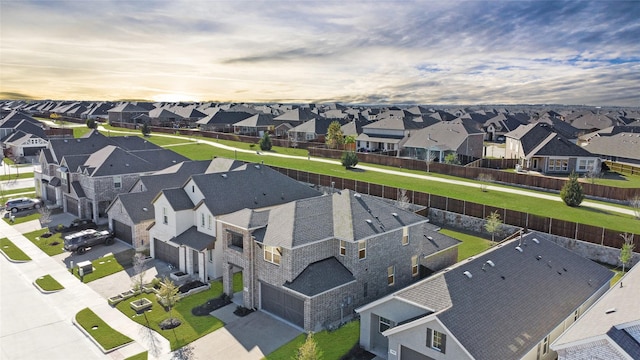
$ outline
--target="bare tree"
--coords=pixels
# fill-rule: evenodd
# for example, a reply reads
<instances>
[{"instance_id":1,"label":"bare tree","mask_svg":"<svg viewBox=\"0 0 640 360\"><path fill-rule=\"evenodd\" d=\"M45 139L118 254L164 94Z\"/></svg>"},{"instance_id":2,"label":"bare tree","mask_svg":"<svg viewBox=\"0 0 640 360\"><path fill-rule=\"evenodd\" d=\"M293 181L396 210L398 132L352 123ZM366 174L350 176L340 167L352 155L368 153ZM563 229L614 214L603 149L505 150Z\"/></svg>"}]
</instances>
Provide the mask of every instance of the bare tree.
<instances>
[{"instance_id":1,"label":"bare tree","mask_svg":"<svg viewBox=\"0 0 640 360\"><path fill-rule=\"evenodd\" d=\"M294 358L297 360L316 360L321 359L322 355L320 349L318 349L316 341L315 341L313 332L309 332L304 343L298 348L297 356Z\"/></svg>"},{"instance_id":2,"label":"bare tree","mask_svg":"<svg viewBox=\"0 0 640 360\"><path fill-rule=\"evenodd\" d=\"M410 201L407 195L407 190L405 189L399 189L398 199L397 200L397 204L396 204L399 208L404 210L408 210L410 206Z\"/></svg>"},{"instance_id":3,"label":"bare tree","mask_svg":"<svg viewBox=\"0 0 640 360\"><path fill-rule=\"evenodd\" d=\"M481 182L480 187L483 192L486 192L488 189L488 183L493 182L494 180L493 176L490 174L484 173L480 173L477 179L477 180Z\"/></svg>"},{"instance_id":4,"label":"bare tree","mask_svg":"<svg viewBox=\"0 0 640 360\"><path fill-rule=\"evenodd\" d=\"M597 179L601 177L601 173L597 167L595 166L590 166L587 171L584 175L584 178L588 180L590 184L595 184Z\"/></svg>"},{"instance_id":5,"label":"bare tree","mask_svg":"<svg viewBox=\"0 0 640 360\"><path fill-rule=\"evenodd\" d=\"M487 231L491 234L492 238L492 242L494 242L494 239L495 235L500 229L502 225L502 221L498 212L496 211L494 212L493 212L486 218L486 222L484 226L486 231Z\"/></svg>"},{"instance_id":6,"label":"bare tree","mask_svg":"<svg viewBox=\"0 0 640 360\"><path fill-rule=\"evenodd\" d=\"M38 211L40 214L40 220L39 218L42 227L48 227L48 226L52 221L51 214L51 210L49 209L43 204Z\"/></svg>"},{"instance_id":7,"label":"bare tree","mask_svg":"<svg viewBox=\"0 0 640 360\"><path fill-rule=\"evenodd\" d=\"M146 272L145 267L145 255L142 253L136 252L133 257L133 273L131 278L132 284L133 289L137 291L142 290L142 286L144 283L144 277Z\"/></svg>"},{"instance_id":8,"label":"bare tree","mask_svg":"<svg viewBox=\"0 0 640 360\"><path fill-rule=\"evenodd\" d=\"M625 266L628 265L632 258L633 254L633 250L635 246L633 240L634 235L625 233L619 235L625 240L621 248L619 259L622 264L623 270L622 268L623 274L625 271Z\"/></svg>"},{"instance_id":9,"label":"bare tree","mask_svg":"<svg viewBox=\"0 0 640 360\"><path fill-rule=\"evenodd\" d=\"M631 199L629 201L630 205L633 209L636 219L640 219L640 195L636 195Z\"/></svg>"}]
</instances>

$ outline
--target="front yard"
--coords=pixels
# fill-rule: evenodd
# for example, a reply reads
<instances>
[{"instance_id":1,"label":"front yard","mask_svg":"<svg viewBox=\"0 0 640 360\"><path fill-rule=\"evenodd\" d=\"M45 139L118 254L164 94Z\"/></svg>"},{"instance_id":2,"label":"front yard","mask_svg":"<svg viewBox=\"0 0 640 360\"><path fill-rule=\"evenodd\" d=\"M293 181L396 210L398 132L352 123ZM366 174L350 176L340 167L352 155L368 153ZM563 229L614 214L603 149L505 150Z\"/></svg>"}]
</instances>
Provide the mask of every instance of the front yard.
<instances>
[{"instance_id":1,"label":"front yard","mask_svg":"<svg viewBox=\"0 0 640 360\"><path fill-rule=\"evenodd\" d=\"M76 265L72 270L74 275L84 283L87 283L107 276L118 272L124 270L123 266L119 263L113 255L108 255L110 256L105 256L92 261L93 271L90 273L80 277L79 269Z\"/></svg>"},{"instance_id":2,"label":"front yard","mask_svg":"<svg viewBox=\"0 0 640 360\"><path fill-rule=\"evenodd\" d=\"M7 238L0 238L0 249L6 256L12 260L17 261L28 261L32 259L27 255L19 248L12 242Z\"/></svg>"},{"instance_id":3,"label":"front yard","mask_svg":"<svg viewBox=\"0 0 640 360\"><path fill-rule=\"evenodd\" d=\"M24 236L49 256L52 256L60 254L64 252L64 243L61 233L55 233L48 237L44 237L42 236L48 233L48 229L43 229L24 234Z\"/></svg>"}]
</instances>

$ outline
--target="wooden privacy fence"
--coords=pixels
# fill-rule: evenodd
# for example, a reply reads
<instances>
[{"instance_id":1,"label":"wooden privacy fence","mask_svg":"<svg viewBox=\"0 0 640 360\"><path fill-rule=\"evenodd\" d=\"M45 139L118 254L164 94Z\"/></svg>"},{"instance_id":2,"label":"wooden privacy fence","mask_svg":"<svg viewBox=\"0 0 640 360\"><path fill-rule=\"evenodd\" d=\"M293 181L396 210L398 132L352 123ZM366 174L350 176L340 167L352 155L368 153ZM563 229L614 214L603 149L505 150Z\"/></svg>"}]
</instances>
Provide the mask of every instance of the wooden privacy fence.
<instances>
[{"instance_id":1,"label":"wooden privacy fence","mask_svg":"<svg viewBox=\"0 0 640 360\"><path fill-rule=\"evenodd\" d=\"M486 218L491 212L499 212L502 222L506 224L527 229L616 248L620 248L624 242L619 232L611 229L540 216L518 211L462 200L417 191L407 190L405 194L411 203L479 218ZM395 200L399 199L400 188L327 175L311 173L299 170L274 167L272 168L294 179L316 185L341 189L349 189L361 193ZM640 244L640 234L634 234L634 241L636 245Z\"/></svg>"}]
</instances>

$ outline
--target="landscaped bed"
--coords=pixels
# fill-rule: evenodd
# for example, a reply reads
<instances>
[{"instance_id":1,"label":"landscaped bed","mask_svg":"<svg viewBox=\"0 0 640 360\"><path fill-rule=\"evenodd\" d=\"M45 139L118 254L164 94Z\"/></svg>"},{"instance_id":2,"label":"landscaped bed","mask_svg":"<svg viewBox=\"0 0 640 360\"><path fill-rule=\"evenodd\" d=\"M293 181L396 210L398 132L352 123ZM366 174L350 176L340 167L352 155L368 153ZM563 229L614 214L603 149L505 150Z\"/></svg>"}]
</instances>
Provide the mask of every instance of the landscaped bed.
<instances>
[{"instance_id":1,"label":"landscaped bed","mask_svg":"<svg viewBox=\"0 0 640 360\"><path fill-rule=\"evenodd\" d=\"M7 238L0 238L0 249L10 260L18 262L24 262L29 261L32 259L26 255L23 251L14 244Z\"/></svg>"},{"instance_id":2,"label":"landscaped bed","mask_svg":"<svg viewBox=\"0 0 640 360\"><path fill-rule=\"evenodd\" d=\"M48 255L52 256L60 254L64 252L64 242L62 238L62 234L58 233L53 234L49 233L48 229L42 229L27 233L23 235Z\"/></svg>"},{"instance_id":3,"label":"landscaped bed","mask_svg":"<svg viewBox=\"0 0 640 360\"><path fill-rule=\"evenodd\" d=\"M64 289L64 285L63 287L58 281L54 279L51 275L47 274L35 280L36 285L42 290L46 292L51 292L58 291Z\"/></svg>"},{"instance_id":4,"label":"landscaped bed","mask_svg":"<svg viewBox=\"0 0 640 360\"><path fill-rule=\"evenodd\" d=\"M112 328L99 317L89 308L85 308L76 314L75 320L86 332L90 336L106 351L111 350L128 343L132 342L133 340L117 331Z\"/></svg>"},{"instance_id":5,"label":"landscaped bed","mask_svg":"<svg viewBox=\"0 0 640 360\"><path fill-rule=\"evenodd\" d=\"M81 277L78 271L78 267L74 267L72 270L74 275L84 283L90 282L124 270L121 264L120 265L113 255L102 257L92 261L93 268L92 272Z\"/></svg>"}]
</instances>

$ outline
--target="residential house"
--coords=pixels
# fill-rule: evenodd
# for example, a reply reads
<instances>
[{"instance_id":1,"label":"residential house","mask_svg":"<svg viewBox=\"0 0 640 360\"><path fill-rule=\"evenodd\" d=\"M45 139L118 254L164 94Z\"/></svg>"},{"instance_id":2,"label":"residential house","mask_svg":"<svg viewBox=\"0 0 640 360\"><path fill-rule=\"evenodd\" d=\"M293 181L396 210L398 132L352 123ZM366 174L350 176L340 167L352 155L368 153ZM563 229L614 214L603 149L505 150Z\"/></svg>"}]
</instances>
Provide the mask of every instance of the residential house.
<instances>
[{"instance_id":1,"label":"residential house","mask_svg":"<svg viewBox=\"0 0 640 360\"><path fill-rule=\"evenodd\" d=\"M14 110L10 113L0 120L0 145L3 155L19 162L23 157L31 158L37 156L40 151L47 145L48 137L44 128L43 124L23 112Z\"/></svg>"},{"instance_id":2,"label":"residential house","mask_svg":"<svg viewBox=\"0 0 640 360\"><path fill-rule=\"evenodd\" d=\"M109 123L132 123L135 117L144 114L149 116L149 110L145 107L131 103L123 103L112 108L107 110Z\"/></svg>"},{"instance_id":3,"label":"residential house","mask_svg":"<svg viewBox=\"0 0 640 360\"><path fill-rule=\"evenodd\" d=\"M227 239L227 234L217 222L220 216L244 209L263 209L291 201L321 195L318 191L305 184L300 183L266 166L255 164L249 164L230 169L232 171L193 175L180 187L163 189L152 201L154 209L155 219L149 230L150 248L152 257L174 264L182 271L195 276L204 281L222 276L223 239Z\"/></svg>"},{"instance_id":4,"label":"residential house","mask_svg":"<svg viewBox=\"0 0 640 360\"><path fill-rule=\"evenodd\" d=\"M516 129L521 125L527 124L527 121L521 121L518 117L508 114L500 113L487 120L483 123L483 128L486 134L485 139L488 141L498 141L498 137L504 137L505 134Z\"/></svg>"},{"instance_id":5,"label":"residential house","mask_svg":"<svg viewBox=\"0 0 640 360\"><path fill-rule=\"evenodd\" d=\"M201 130L206 131L228 132L232 132L234 124L255 115L255 112L233 111L220 109L216 112L201 119L196 122Z\"/></svg>"},{"instance_id":6,"label":"residential house","mask_svg":"<svg viewBox=\"0 0 640 360\"><path fill-rule=\"evenodd\" d=\"M251 136L263 136L265 132L269 132L274 130L274 125L273 116L269 114L258 113L250 117L240 121L233 124L234 133L242 135Z\"/></svg>"},{"instance_id":7,"label":"residential house","mask_svg":"<svg viewBox=\"0 0 640 360\"><path fill-rule=\"evenodd\" d=\"M417 281L421 277L455 263L459 241L438 233L438 229L425 218L386 200L348 190L343 190L332 194L293 201L267 209L245 209L219 217L221 246L224 250L223 285L226 293L232 294L232 274L240 269L243 274L243 301L245 307L259 309L274 315L306 331L316 331L333 326L352 317L355 308Z\"/></svg>"},{"instance_id":8,"label":"residential house","mask_svg":"<svg viewBox=\"0 0 640 360\"><path fill-rule=\"evenodd\" d=\"M605 359L610 360L625 360L640 359L640 306L638 302L640 298L640 266L634 266L619 281L616 285L612 287L570 327L557 339L551 345L551 349L557 352L559 360Z\"/></svg>"},{"instance_id":9,"label":"residential house","mask_svg":"<svg viewBox=\"0 0 640 360\"><path fill-rule=\"evenodd\" d=\"M36 194L48 202L62 207L64 211L84 219L92 219L96 224L106 220L106 210L117 194L126 192L138 179L141 175L149 174L188 159L174 152L159 147L139 137L107 137L96 131L91 131L84 138L70 139L52 139L39 156L39 166L34 172Z\"/></svg>"},{"instance_id":10,"label":"residential house","mask_svg":"<svg viewBox=\"0 0 640 360\"><path fill-rule=\"evenodd\" d=\"M475 158L482 158L484 133L480 130L474 129L470 123L473 120L466 120L458 119L458 120L443 122L438 122L425 128L411 132L409 137L404 143L401 151L400 156L432 161L443 162L446 155L453 153Z\"/></svg>"},{"instance_id":11,"label":"residential house","mask_svg":"<svg viewBox=\"0 0 640 360\"><path fill-rule=\"evenodd\" d=\"M362 133L357 136L356 141L356 148L360 151L375 152L400 150L411 131L418 130L434 124L438 122L435 118L428 116L416 116L403 110L391 110L379 115L379 120L362 126Z\"/></svg>"},{"instance_id":12,"label":"residential house","mask_svg":"<svg viewBox=\"0 0 640 360\"><path fill-rule=\"evenodd\" d=\"M360 315L360 346L384 359L433 359L474 359L478 360L511 359L552 360L558 355L549 348L551 343L609 288L609 282L613 275L610 270L554 243L547 234L532 232L493 247L489 250L377 301L372 302L356 310Z\"/></svg>"},{"instance_id":13,"label":"residential house","mask_svg":"<svg viewBox=\"0 0 640 360\"><path fill-rule=\"evenodd\" d=\"M555 132L553 128L545 123L533 123L527 125L523 125L505 135L506 139L505 158L515 158L521 160L520 164L523 169L531 170L549 174L585 173L594 169L600 170L600 162L598 157Z\"/></svg>"},{"instance_id":14,"label":"residential house","mask_svg":"<svg viewBox=\"0 0 640 360\"><path fill-rule=\"evenodd\" d=\"M339 123L341 126L345 124L347 120L339 119L318 118L309 120L301 124L296 126L288 131L289 140L292 142L303 142L314 141L323 142L327 133L330 124L335 121Z\"/></svg>"},{"instance_id":15,"label":"residential house","mask_svg":"<svg viewBox=\"0 0 640 360\"><path fill-rule=\"evenodd\" d=\"M640 126L613 126L581 136L578 141L581 146L588 151L604 160L632 164L640 165Z\"/></svg>"}]
</instances>

